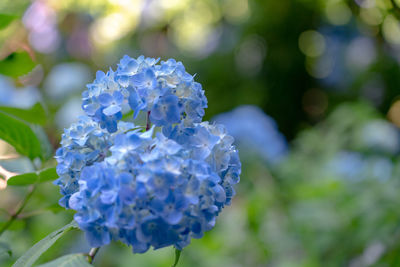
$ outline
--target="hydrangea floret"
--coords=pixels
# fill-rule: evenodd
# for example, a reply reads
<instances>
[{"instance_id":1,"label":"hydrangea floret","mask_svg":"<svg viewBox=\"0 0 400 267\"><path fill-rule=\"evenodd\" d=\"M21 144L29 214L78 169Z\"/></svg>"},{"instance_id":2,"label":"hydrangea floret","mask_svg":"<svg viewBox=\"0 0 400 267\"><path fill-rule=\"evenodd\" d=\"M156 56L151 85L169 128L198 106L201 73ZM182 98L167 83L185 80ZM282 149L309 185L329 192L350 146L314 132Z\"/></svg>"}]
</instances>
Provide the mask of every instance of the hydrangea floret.
<instances>
[{"instance_id":1,"label":"hydrangea floret","mask_svg":"<svg viewBox=\"0 0 400 267\"><path fill-rule=\"evenodd\" d=\"M60 147L56 152L58 180L55 182L60 188L61 193L60 206L77 211L74 218L85 234L91 246L98 247L108 244L112 240L119 240L132 246L134 253L145 253L151 246L155 249L173 245L180 250L190 243L191 238L201 238L205 232L213 228L217 217L225 205L229 205L235 193L233 186L239 182L241 167L238 152L233 144L233 138L228 134L223 126L202 121L207 102L202 86L194 80L194 76L187 73L182 63L171 59L158 64L159 60L142 56L136 59L124 56L119 63L116 71L110 70L106 73L98 71L95 79L82 94L82 107L86 114L76 123L64 131ZM137 117L142 112L148 120L144 125L137 125ZM123 116L128 118L130 122L122 121Z\"/></svg>"}]
</instances>

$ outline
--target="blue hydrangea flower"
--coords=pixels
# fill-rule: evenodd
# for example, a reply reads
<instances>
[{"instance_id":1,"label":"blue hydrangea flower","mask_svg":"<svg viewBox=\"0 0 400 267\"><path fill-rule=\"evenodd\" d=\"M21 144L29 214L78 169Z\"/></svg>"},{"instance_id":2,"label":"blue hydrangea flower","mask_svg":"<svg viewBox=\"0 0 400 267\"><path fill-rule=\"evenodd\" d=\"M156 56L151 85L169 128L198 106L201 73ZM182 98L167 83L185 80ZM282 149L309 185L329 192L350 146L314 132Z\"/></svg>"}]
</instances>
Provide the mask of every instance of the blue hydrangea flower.
<instances>
[{"instance_id":1,"label":"blue hydrangea flower","mask_svg":"<svg viewBox=\"0 0 400 267\"><path fill-rule=\"evenodd\" d=\"M60 205L69 208L69 197L78 190L78 180L83 167L91 165L95 162L103 161L106 156L116 134L110 134L104 130L94 121L88 117L82 116L77 123L71 125L71 127L65 130L62 136L61 147L57 149L55 157L58 163L57 168L57 172L59 177L54 183L60 186L60 190L64 197L59 201ZM121 121L119 124L120 131L124 132L125 131L135 129L133 124Z\"/></svg>"},{"instance_id":2,"label":"blue hydrangea flower","mask_svg":"<svg viewBox=\"0 0 400 267\"><path fill-rule=\"evenodd\" d=\"M157 126L166 126L172 123L178 123L183 122L187 125L200 122L204 114L204 110L207 106L207 100L200 84L195 82L193 76L186 72L183 64L172 59L162 62L157 66L158 60L150 58L146 58L142 56L136 59L125 56L120 62L116 71L110 70L106 73L98 70L95 81L87 86L87 90L82 95L83 99L83 103L82 107L86 114L99 123L102 128L106 128L111 133L117 131L117 122L123 117L121 112L123 105L128 104L133 111L135 119L141 111L149 113L151 122Z\"/></svg>"},{"instance_id":3,"label":"blue hydrangea flower","mask_svg":"<svg viewBox=\"0 0 400 267\"><path fill-rule=\"evenodd\" d=\"M195 126L195 131L208 136L214 141L206 145L211 151L206 154L202 152L203 147L189 139L187 143L180 144L165 136L160 132L153 138L153 129L143 133L134 131L115 135L114 144L109 149L112 153L102 162L83 168L79 182L79 190L70 197L69 206L77 211L75 218L81 228L88 232L87 236L91 245L96 246L107 244L112 240L123 240L132 246L135 252L142 252L152 246L156 248L173 245L180 249L188 243L192 237L199 237L214 226L216 217L224 206L228 204L234 194L233 185L239 181L240 165L236 151L232 144L233 139L217 126L204 123ZM121 238L121 231L135 235L135 239ZM192 156L198 154L202 155L197 159ZM91 229L96 229L94 234Z\"/></svg>"},{"instance_id":4,"label":"blue hydrangea flower","mask_svg":"<svg viewBox=\"0 0 400 267\"><path fill-rule=\"evenodd\" d=\"M119 240L132 246L134 253L144 253L151 247L155 249L173 245L180 250L190 243L191 238L201 238L205 232L213 228L217 217L225 205L229 205L235 193L233 186L240 180L241 165L237 151L233 144L233 138L228 134L223 126L201 121L207 103L200 85L194 82L181 63L171 59L158 65L156 59L140 57L136 60L126 56L120 61L116 73L111 70L106 74L98 71L95 80L83 94L83 108L87 115L64 132L56 157L58 164L57 171L60 177L56 182L64 196L60 201L61 205L76 211L75 220L84 231L91 246L97 247L107 244L113 240ZM121 120L123 105L128 105L135 114L142 111L148 112L151 126L148 130L148 125L136 126Z\"/></svg>"}]
</instances>

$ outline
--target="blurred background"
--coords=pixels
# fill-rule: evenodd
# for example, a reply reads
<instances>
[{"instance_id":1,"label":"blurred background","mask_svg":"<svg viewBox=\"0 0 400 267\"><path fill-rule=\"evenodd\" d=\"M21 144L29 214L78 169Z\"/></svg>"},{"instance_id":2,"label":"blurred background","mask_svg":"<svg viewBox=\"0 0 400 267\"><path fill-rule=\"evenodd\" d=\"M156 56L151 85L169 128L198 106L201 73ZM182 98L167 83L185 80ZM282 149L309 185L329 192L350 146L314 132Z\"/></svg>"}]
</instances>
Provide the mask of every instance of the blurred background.
<instances>
[{"instance_id":1,"label":"blurred background","mask_svg":"<svg viewBox=\"0 0 400 267\"><path fill-rule=\"evenodd\" d=\"M0 5L0 87L0 105L27 109L39 102L45 107L48 119L43 127L53 148L57 149L62 131L82 114L80 94L93 79L97 70L107 71L110 65L113 69L124 54L134 57L144 55L163 59L174 58L183 62L190 74L197 74L195 79L202 84L209 102L205 119L223 123L235 138L240 151L243 172L233 204L221 214L214 229L184 249L179 266L219 267L224 266L352 266L400 266L400 59L400 0L56 0L1 0ZM0 266L9 266L34 243L71 220L73 213L60 208L57 203L60 196L57 186L47 183L40 187L20 217L0 239L12 244L13 256L0 255ZM166 248L142 254L132 254L131 249L120 243L113 243L100 251L95 260L95 266L170 266L173 261L173 248ZM87 252L89 248L81 232L75 231L57 242L55 246L40 258L41 263L71 252ZM0 179L0 224L7 219L7 210L12 210L27 192L27 188L7 186L4 179ZM10 172L30 171L32 167L27 159L18 155L8 144L0 140L0 166Z\"/></svg>"}]
</instances>

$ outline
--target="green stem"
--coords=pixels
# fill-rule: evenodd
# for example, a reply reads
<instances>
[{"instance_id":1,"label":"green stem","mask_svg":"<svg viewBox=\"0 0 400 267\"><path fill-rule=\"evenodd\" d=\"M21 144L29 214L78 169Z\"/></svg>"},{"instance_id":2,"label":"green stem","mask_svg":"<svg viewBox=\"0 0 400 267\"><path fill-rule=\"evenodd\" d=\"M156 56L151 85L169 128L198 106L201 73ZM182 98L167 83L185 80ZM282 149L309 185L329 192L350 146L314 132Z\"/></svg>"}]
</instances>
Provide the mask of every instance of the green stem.
<instances>
[{"instance_id":1,"label":"green stem","mask_svg":"<svg viewBox=\"0 0 400 267\"><path fill-rule=\"evenodd\" d=\"M48 212L49 212L49 210L43 209L39 210L35 210L30 212L22 213L18 215L17 219L24 219L32 217L38 215Z\"/></svg>"},{"instance_id":2,"label":"green stem","mask_svg":"<svg viewBox=\"0 0 400 267\"><path fill-rule=\"evenodd\" d=\"M91 249L88 254L88 262L91 264L93 261L96 255L100 248L101 247L96 247L98 248L91 248Z\"/></svg>"},{"instance_id":3,"label":"green stem","mask_svg":"<svg viewBox=\"0 0 400 267\"><path fill-rule=\"evenodd\" d=\"M394 13L393 11L394 15L398 18L396 19L400 19L400 7L397 5L396 0L391 0L391 3L393 7L394 11Z\"/></svg>"},{"instance_id":4,"label":"green stem","mask_svg":"<svg viewBox=\"0 0 400 267\"><path fill-rule=\"evenodd\" d=\"M175 261L173 265L172 266L172 267L176 267L179 261L181 254L182 251L175 248Z\"/></svg>"},{"instance_id":5,"label":"green stem","mask_svg":"<svg viewBox=\"0 0 400 267\"><path fill-rule=\"evenodd\" d=\"M35 191L36 187L37 186L33 185L30 190L29 192L22 201L19 207L16 212L13 213L9 219L3 226L0 230L0 236L9 228L18 216L22 211Z\"/></svg>"}]
</instances>

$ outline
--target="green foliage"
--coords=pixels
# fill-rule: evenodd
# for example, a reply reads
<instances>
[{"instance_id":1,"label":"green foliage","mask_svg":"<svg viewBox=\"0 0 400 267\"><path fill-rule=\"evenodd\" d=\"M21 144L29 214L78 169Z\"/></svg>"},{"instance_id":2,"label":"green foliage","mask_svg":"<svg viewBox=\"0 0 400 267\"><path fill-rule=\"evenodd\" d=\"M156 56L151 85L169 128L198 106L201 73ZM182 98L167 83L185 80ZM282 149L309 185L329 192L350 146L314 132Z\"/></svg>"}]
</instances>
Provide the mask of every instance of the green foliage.
<instances>
[{"instance_id":1,"label":"green foliage","mask_svg":"<svg viewBox=\"0 0 400 267\"><path fill-rule=\"evenodd\" d=\"M39 175L39 179L38 181L39 183L44 182L55 180L57 177L58 179L58 175L56 171L56 170L55 166L54 168L49 168L39 172L38 177Z\"/></svg>"},{"instance_id":2,"label":"green foliage","mask_svg":"<svg viewBox=\"0 0 400 267\"><path fill-rule=\"evenodd\" d=\"M69 255L63 256L55 260L38 266L39 267L87 267L92 266L92 265L88 263L86 257L82 254L71 254Z\"/></svg>"},{"instance_id":3,"label":"green foliage","mask_svg":"<svg viewBox=\"0 0 400 267\"><path fill-rule=\"evenodd\" d=\"M41 255L45 252L60 238L69 231L75 228L77 228L77 224L73 221L60 229L53 232L37 243L32 247L24 254L14 263L13 267L27 267L32 266Z\"/></svg>"},{"instance_id":4,"label":"green foliage","mask_svg":"<svg viewBox=\"0 0 400 267\"><path fill-rule=\"evenodd\" d=\"M46 210L48 210L52 212L53 213L58 213L66 210L57 203L54 204L50 205L46 207Z\"/></svg>"},{"instance_id":5,"label":"green foliage","mask_svg":"<svg viewBox=\"0 0 400 267\"><path fill-rule=\"evenodd\" d=\"M56 172L56 168L54 167L55 168L50 168L36 172L22 174L11 177L7 182L8 185L17 186L23 186L50 181L55 180L58 176Z\"/></svg>"},{"instance_id":6,"label":"green foliage","mask_svg":"<svg viewBox=\"0 0 400 267\"><path fill-rule=\"evenodd\" d=\"M17 152L28 157L32 159L42 156L41 145L38 139L32 130L27 124L20 120L12 117L0 111L0 138L7 142L15 148Z\"/></svg>"},{"instance_id":7,"label":"green foliage","mask_svg":"<svg viewBox=\"0 0 400 267\"><path fill-rule=\"evenodd\" d=\"M34 153L33 152L32 156L26 155L31 158L34 157L39 156L44 159L49 159L53 153L53 149L44 130L38 125L43 125L47 123L46 113L43 107L40 103L37 103L28 109L24 109L12 107L4 106L0 106L0 113L9 116L6 118L16 119L13 121L20 121L19 125L21 125L20 127L16 127L14 123L9 127L14 127L14 130L19 132L23 135L30 135L29 138L33 138L32 133L34 134L38 142L33 141L40 144L40 154ZM8 125L8 120L0 116L0 120L4 125ZM24 147L28 148L24 142L17 145L18 146L24 148ZM15 140L14 139L15 143L25 140L21 137L20 141ZM22 153L17 148L17 151L24 155L27 154ZM27 129L28 133L22 133ZM31 127L28 131L26 126ZM25 123L25 126L21 126ZM4 137L3 139L7 141Z\"/></svg>"},{"instance_id":8,"label":"green foliage","mask_svg":"<svg viewBox=\"0 0 400 267\"><path fill-rule=\"evenodd\" d=\"M34 124L30 125L30 126L32 130L35 134L40 143L41 157L45 160L46 160L50 159L53 155L53 149L52 145L51 145L47 135L42 127L38 125Z\"/></svg>"},{"instance_id":9,"label":"green foliage","mask_svg":"<svg viewBox=\"0 0 400 267\"><path fill-rule=\"evenodd\" d=\"M14 20L18 18L18 16L10 14L8 14L0 13L0 30L4 29L5 28Z\"/></svg>"},{"instance_id":10,"label":"green foliage","mask_svg":"<svg viewBox=\"0 0 400 267\"><path fill-rule=\"evenodd\" d=\"M35 66L36 65L29 54L26 52L14 52L8 56L4 59L0 61L0 74L1 74L15 78L26 74L30 72Z\"/></svg>"},{"instance_id":11,"label":"green foliage","mask_svg":"<svg viewBox=\"0 0 400 267\"><path fill-rule=\"evenodd\" d=\"M23 230L26 226L26 221L22 220L16 220L18 221L14 221L7 229L7 230L12 231L19 231ZM7 223L5 222L0 222L0 229Z\"/></svg>"},{"instance_id":12,"label":"green foliage","mask_svg":"<svg viewBox=\"0 0 400 267\"><path fill-rule=\"evenodd\" d=\"M368 143L364 136L368 125L372 123L386 123L374 109L367 104L345 104L339 107L322 123L302 133L295 141L289 157L277 170L276 175L279 179L280 191L285 192L283 198L287 208L284 216L290 224L286 225L282 224L278 227L288 240L289 246L303 249L303 260L314 259L315 263L327 266L335 266L348 263L352 259L357 259L371 247L390 249L392 234L398 231L398 220L400 213L397 208L400 204L398 193L400 189L399 174L400 159L398 155L391 155L384 149L385 139L381 139L382 144L380 148L376 143ZM357 158L345 158L343 153L350 153ZM379 256L372 261L379 262ZM273 236L272 231L265 234ZM300 239L292 238L299 235ZM378 132L381 136L385 132ZM288 249L285 253L290 254Z\"/></svg>"},{"instance_id":13,"label":"green foliage","mask_svg":"<svg viewBox=\"0 0 400 267\"><path fill-rule=\"evenodd\" d=\"M47 122L46 113L43 107L40 103L37 103L28 109L24 109L12 107L4 106L0 106L0 111L4 111L3 112L16 117L27 122L36 124L43 125Z\"/></svg>"},{"instance_id":14,"label":"green foliage","mask_svg":"<svg viewBox=\"0 0 400 267\"><path fill-rule=\"evenodd\" d=\"M12 251L7 243L1 242L0 243L0 257L5 256L3 255L7 255L11 257L12 255Z\"/></svg>"},{"instance_id":15,"label":"green foliage","mask_svg":"<svg viewBox=\"0 0 400 267\"><path fill-rule=\"evenodd\" d=\"M8 185L17 186L23 186L27 185L34 184L38 181L38 175L35 173L26 173L18 175L17 175L10 178L7 182Z\"/></svg>"}]
</instances>

